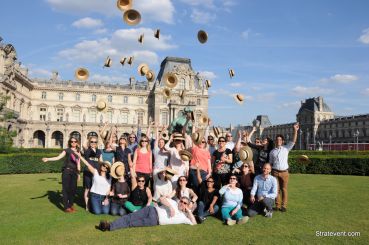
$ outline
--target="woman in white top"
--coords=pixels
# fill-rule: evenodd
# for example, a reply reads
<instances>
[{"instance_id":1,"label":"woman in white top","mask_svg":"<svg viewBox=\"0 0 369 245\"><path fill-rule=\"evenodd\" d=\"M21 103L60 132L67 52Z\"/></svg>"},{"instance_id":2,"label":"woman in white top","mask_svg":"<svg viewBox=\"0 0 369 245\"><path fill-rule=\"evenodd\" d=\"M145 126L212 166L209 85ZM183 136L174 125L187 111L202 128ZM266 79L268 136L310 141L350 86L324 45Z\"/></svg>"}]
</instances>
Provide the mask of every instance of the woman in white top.
<instances>
[{"instance_id":1,"label":"woman in white top","mask_svg":"<svg viewBox=\"0 0 369 245\"><path fill-rule=\"evenodd\" d=\"M99 166L98 170L91 165L82 157L80 157L82 162L87 166L89 171L93 174L93 181L92 186L90 190L90 196L92 212L95 214L109 214L110 206L109 199L108 199L111 188L111 178L109 172L111 167L109 161L100 162L100 166Z\"/></svg>"},{"instance_id":2,"label":"woman in white top","mask_svg":"<svg viewBox=\"0 0 369 245\"><path fill-rule=\"evenodd\" d=\"M196 202L198 198L198 197L192 189L186 187L188 181L186 176L181 176L178 178L177 187L175 190L173 190L171 197L175 197L174 198L177 202L183 197L187 197L190 201L189 207L191 211L194 211L195 210L197 206Z\"/></svg>"},{"instance_id":3,"label":"woman in white top","mask_svg":"<svg viewBox=\"0 0 369 245\"><path fill-rule=\"evenodd\" d=\"M169 166L176 171L178 175L173 176L171 180L172 180L174 187L179 176L188 176L189 165L189 161L183 161L179 155L179 151L184 150L185 150L185 147L183 143L185 140L181 133L173 133L170 138L170 139L165 146L165 148L170 154L170 159ZM174 147L170 147L170 143L174 142Z\"/></svg>"}]
</instances>

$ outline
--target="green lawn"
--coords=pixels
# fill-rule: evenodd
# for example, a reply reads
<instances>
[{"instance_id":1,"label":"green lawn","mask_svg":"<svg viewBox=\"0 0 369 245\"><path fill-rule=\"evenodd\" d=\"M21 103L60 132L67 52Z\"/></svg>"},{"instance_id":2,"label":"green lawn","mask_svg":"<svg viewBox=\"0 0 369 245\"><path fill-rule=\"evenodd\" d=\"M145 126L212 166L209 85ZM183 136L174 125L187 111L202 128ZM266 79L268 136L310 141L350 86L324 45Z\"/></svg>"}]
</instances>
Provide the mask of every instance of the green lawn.
<instances>
[{"instance_id":1,"label":"green lawn","mask_svg":"<svg viewBox=\"0 0 369 245\"><path fill-rule=\"evenodd\" d=\"M268 219L261 216L251 219L247 224L229 227L223 225L221 221L214 218L207 219L204 224L195 226L179 225L124 229L113 232L102 232L95 229L95 225L102 219L114 220L113 216L96 216L86 212L80 205L76 214L65 214L61 209L60 201L61 181L60 174L34 174L30 175L0 175L0 213L1 221L0 230L1 244L18 243L59 244L155 244L279 244L367 244L369 240L369 177L347 176L301 175L295 174L290 177L289 208L287 213L274 213L273 219ZM360 237L316 237L316 231L332 231L361 232ZM81 198L76 204L81 205Z\"/></svg>"}]
</instances>

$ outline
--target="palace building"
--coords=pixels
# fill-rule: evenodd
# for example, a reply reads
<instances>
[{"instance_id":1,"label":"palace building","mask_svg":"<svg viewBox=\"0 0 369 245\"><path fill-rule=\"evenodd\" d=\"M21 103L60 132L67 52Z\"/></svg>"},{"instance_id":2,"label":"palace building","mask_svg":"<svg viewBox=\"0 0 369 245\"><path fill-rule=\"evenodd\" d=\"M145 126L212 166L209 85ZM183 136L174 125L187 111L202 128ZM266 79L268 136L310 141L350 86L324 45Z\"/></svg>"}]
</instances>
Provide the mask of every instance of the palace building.
<instances>
[{"instance_id":1,"label":"palace building","mask_svg":"<svg viewBox=\"0 0 369 245\"><path fill-rule=\"evenodd\" d=\"M1 123L10 130L16 130L17 135L14 139L14 145L18 147L44 147L48 148L65 147L70 136L77 136L83 142L89 134L98 132L105 122L116 128L119 136L125 132L131 132L136 129L138 125L145 131L150 121L154 121L162 125L168 125L181 113L185 107L190 107L194 111L195 119L208 112L208 89L205 84L205 80L192 68L190 59L173 57L168 57L163 60L157 78L152 82L131 77L126 84L105 83L92 81L63 81L58 78L58 72L53 72L51 79L33 79L29 77L27 68L22 67L18 61L16 51L13 45L0 43L0 94L5 95L9 98L2 113L13 113L13 119ZM170 96L164 95L163 90L165 86L163 79L164 75L169 72L174 73L178 79L177 85L170 90ZM106 104L104 110L99 110L97 104L100 100Z\"/></svg>"}]
</instances>

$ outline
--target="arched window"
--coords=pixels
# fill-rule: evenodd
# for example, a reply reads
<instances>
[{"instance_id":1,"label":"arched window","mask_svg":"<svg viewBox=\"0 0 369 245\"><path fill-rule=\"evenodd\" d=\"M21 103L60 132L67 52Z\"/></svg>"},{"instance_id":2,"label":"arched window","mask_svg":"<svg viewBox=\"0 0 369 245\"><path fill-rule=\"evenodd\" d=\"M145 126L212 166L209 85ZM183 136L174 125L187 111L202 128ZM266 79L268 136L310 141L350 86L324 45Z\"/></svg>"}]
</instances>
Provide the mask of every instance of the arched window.
<instances>
[{"instance_id":1,"label":"arched window","mask_svg":"<svg viewBox=\"0 0 369 245\"><path fill-rule=\"evenodd\" d=\"M76 101L80 101L80 94L78 92L76 95Z\"/></svg>"},{"instance_id":2,"label":"arched window","mask_svg":"<svg viewBox=\"0 0 369 245\"><path fill-rule=\"evenodd\" d=\"M96 102L96 95L94 93L92 96L92 102Z\"/></svg>"},{"instance_id":3,"label":"arched window","mask_svg":"<svg viewBox=\"0 0 369 245\"><path fill-rule=\"evenodd\" d=\"M41 97L42 99L46 99L47 97L47 93L44 91L43 90Z\"/></svg>"},{"instance_id":4,"label":"arched window","mask_svg":"<svg viewBox=\"0 0 369 245\"><path fill-rule=\"evenodd\" d=\"M64 96L64 94L63 93L59 93L59 100L62 101Z\"/></svg>"},{"instance_id":5,"label":"arched window","mask_svg":"<svg viewBox=\"0 0 369 245\"><path fill-rule=\"evenodd\" d=\"M112 102L112 98L113 99L112 95L108 95L108 102Z\"/></svg>"}]
</instances>

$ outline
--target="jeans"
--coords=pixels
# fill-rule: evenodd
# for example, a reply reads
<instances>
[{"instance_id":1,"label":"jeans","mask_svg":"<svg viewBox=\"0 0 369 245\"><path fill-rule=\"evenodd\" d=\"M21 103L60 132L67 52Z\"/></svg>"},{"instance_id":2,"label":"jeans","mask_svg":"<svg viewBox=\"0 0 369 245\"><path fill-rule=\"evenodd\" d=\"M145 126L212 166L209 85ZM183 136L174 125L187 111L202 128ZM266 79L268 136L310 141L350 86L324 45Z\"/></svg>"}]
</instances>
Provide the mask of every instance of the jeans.
<instances>
[{"instance_id":1,"label":"jeans","mask_svg":"<svg viewBox=\"0 0 369 245\"><path fill-rule=\"evenodd\" d=\"M104 202L105 196L106 195L100 195L95 193L91 193L90 191L90 196L92 211L93 213L98 215L101 214L109 214L110 207L110 203L107 205L102 205L103 200Z\"/></svg>"},{"instance_id":2,"label":"jeans","mask_svg":"<svg viewBox=\"0 0 369 245\"><path fill-rule=\"evenodd\" d=\"M260 202L256 200L255 201L248 210L248 216L252 217L263 212L264 208L268 209L267 210L267 211L271 211L274 209L272 208L274 204L274 199L270 198L265 198Z\"/></svg>"},{"instance_id":3,"label":"jeans","mask_svg":"<svg viewBox=\"0 0 369 245\"><path fill-rule=\"evenodd\" d=\"M127 212L123 206L124 204L123 205L121 204L112 202L111 204L110 211L111 215L117 215L122 216L127 214Z\"/></svg>"},{"instance_id":4,"label":"jeans","mask_svg":"<svg viewBox=\"0 0 369 245\"><path fill-rule=\"evenodd\" d=\"M70 208L73 206L74 202L74 198L76 193L77 187L77 174L73 171L66 169L62 171L62 187L63 201L64 209Z\"/></svg>"},{"instance_id":5,"label":"jeans","mask_svg":"<svg viewBox=\"0 0 369 245\"><path fill-rule=\"evenodd\" d=\"M213 208L214 209L214 213L212 214L208 211L210 205L205 205L205 203L201 201L199 201L198 204L198 216L202 218L203 218L207 216L214 215L216 215L216 214L219 210L219 206L215 204Z\"/></svg>"},{"instance_id":6,"label":"jeans","mask_svg":"<svg viewBox=\"0 0 369 245\"><path fill-rule=\"evenodd\" d=\"M155 207L151 206L148 206L141 209L136 212L123 216L120 218L114 221L110 224L110 231L116 230L117 229L131 227L152 226L159 225L159 220L157 212Z\"/></svg>"},{"instance_id":7,"label":"jeans","mask_svg":"<svg viewBox=\"0 0 369 245\"><path fill-rule=\"evenodd\" d=\"M199 185L197 177L197 170L193 169L190 169L189 174L189 182L190 188L194 189L192 190L197 190ZM200 173L202 181L205 181L208 173L206 171L202 170L200 170Z\"/></svg>"},{"instance_id":8,"label":"jeans","mask_svg":"<svg viewBox=\"0 0 369 245\"><path fill-rule=\"evenodd\" d=\"M222 207L221 210L222 215L222 219L225 221L229 219L232 219L239 220L243 218L242 211L240 207L237 212L232 216L231 217L230 212L236 207Z\"/></svg>"}]
</instances>

